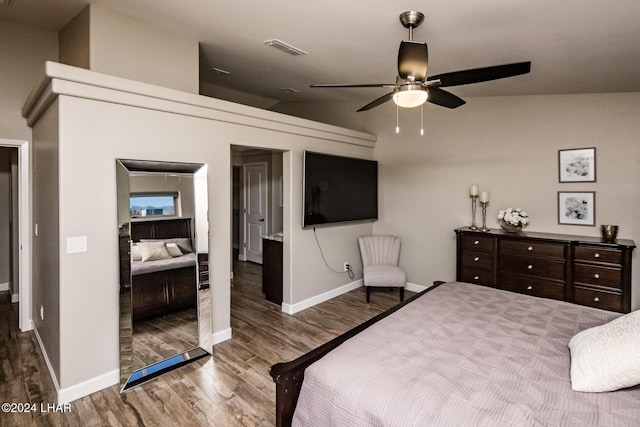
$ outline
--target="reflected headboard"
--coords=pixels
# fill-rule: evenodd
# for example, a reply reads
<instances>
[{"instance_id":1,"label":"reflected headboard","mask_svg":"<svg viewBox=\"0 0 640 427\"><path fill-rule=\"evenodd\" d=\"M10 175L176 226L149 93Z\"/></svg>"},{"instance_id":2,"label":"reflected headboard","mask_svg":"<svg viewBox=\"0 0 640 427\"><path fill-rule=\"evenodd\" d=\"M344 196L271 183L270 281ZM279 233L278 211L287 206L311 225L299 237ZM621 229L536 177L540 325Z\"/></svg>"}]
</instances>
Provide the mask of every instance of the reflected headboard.
<instances>
[{"instance_id":1,"label":"reflected headboard","mask_svg":"<svg viewBox=\"0 0 640 427\"><path fill-rule=\"evenodd\" d=\"M173 219L168 219L144 221L131 221L131 240L136 243L142 239L156 239L179 238L192 238L191 231L191 218L177 218Z\"/></svg>"}]
</instances>

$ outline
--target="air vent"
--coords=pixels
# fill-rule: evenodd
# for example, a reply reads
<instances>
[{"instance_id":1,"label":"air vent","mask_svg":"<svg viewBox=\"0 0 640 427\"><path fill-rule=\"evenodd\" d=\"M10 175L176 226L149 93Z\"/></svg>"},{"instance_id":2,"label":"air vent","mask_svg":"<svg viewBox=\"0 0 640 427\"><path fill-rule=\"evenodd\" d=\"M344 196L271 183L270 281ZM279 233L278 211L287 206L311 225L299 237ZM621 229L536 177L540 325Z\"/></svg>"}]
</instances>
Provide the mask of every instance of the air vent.
<instances>
[{"instance_id":1,"label":"air vent","mask_svg":"<svg viewBox=\"0 0 640 427\"><path fill-rule=\"evenodd\" d=\"M215 67L214 67L210 70L217 74L224 75L229 75L230 73L229 71L225 70Z\"/></svg>"},{"instance_id":2,"label":"air vent","mask_svg":"<svg viewBox=\"0 0 640 427\"><path fill-rule=\"evenodd\" d=\"M300 90L299 90L292 88L280 88L281 91L285 93L291 93L295 94L300 93Z\"/></svg>"},{"instance_id":3,"label":"air vent","mask_svg":"<svg viewBox=\"0 0 640 427\"><path fill-rule=\"evenodd\" d=\"M271 46L289 54L295 56L306 55L307 52L286 43L280 40L276 39L271 39L263 42L268 46Z\"/></svg>"}]
</instances>

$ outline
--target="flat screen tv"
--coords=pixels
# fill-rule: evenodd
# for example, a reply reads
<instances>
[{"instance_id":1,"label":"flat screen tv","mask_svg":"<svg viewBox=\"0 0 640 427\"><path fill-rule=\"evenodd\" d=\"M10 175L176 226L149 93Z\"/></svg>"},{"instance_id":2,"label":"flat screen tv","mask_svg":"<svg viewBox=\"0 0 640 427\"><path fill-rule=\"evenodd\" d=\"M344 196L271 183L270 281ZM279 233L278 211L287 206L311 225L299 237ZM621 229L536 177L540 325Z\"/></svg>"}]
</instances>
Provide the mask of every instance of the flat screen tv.
<instances>
[{"instance_id":1,"label":"flat screen tv","mask_svg":"<svg viewBox=\"0 0 640 427\"><path fill-rule=\"evenodd\" d=\"M378 165L377 161L331 155L305 151L304 156L303 211L303 227L361 221L373 221L378 219Z\"/></svg>"}]
</instances>

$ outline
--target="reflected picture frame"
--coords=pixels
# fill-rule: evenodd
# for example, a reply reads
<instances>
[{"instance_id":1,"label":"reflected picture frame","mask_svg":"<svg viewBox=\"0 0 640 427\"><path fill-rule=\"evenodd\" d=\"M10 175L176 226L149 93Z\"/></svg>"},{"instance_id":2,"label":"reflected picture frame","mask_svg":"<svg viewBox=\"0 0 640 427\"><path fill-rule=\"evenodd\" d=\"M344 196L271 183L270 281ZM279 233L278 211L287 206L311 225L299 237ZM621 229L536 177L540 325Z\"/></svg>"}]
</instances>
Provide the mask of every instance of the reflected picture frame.
<instances>
[{"instance_id":1,"label":"reflected picture frame","mask_svg":"<svg viewBox=\"0 0 640 427\"><path fill-rule=\"evenodd\" d=\"M570 192L558 191L558 223L565 225L572 225L595 226L595 191L582 191Z\"/></svg>"},{"instance_id":2,"label":"reflected picture frame","mask_svg":"<svg viewBox=\"0 0 640 427\"><path fill-rule=\"evenodd\" d=\"M589 148L567 149L558 150L558 166L559 182L563 183L572 182L570 183L583 182L596 182L596 147Z\"/></svg>"}]
</instances>

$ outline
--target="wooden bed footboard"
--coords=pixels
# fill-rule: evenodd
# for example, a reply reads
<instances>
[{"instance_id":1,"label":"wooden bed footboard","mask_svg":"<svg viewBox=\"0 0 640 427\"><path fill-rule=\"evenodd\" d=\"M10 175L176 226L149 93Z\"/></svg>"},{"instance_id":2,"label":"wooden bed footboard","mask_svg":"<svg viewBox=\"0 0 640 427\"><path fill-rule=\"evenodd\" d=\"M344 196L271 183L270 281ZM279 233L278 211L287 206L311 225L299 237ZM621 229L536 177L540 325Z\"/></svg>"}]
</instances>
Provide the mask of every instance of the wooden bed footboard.
<instances>
[{"instance_id":1,"label":"wooden bed footboard","mask_svg":"<svg viewBox=\"0 0 640 427\"><path fill-rule=\"evenodd\" d=\"M445 282L441 281L436 281L433 286L409 298L395 306L342 334L311 351L290 362L276 364L271 367L270 374L276 384L276 427L291 427L293 415L300 393L304 376L304 372L307 367L324 356L344 342L418 298Z\"/></svg>"}]
</instances>

